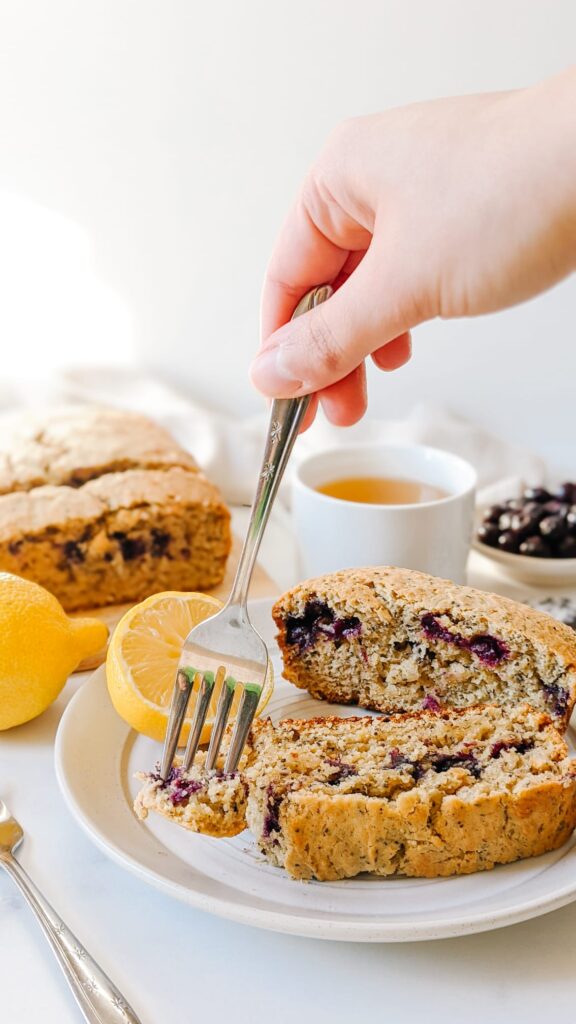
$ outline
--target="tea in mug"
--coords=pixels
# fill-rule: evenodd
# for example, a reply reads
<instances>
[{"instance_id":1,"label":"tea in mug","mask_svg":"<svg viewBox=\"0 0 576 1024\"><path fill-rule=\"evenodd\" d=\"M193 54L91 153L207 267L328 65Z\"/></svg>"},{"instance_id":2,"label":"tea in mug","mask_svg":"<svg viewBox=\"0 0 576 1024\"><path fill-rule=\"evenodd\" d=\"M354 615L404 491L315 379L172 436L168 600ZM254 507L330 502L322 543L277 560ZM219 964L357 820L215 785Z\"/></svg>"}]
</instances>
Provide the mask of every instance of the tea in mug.
<instances>
[{"instance_id":1,"label":"tea in mug","mask_svg":"<svg viewBox=\"0 0 576 1024\"><path fill-rule=\"evenodd\" d=\"M415 504L441 500L449 496L448 492L433 485L415 480L374 476L350 477L334 480L316 487L317 492L342 500L363 503L390 505Z\"/></svg>"}]
</instances>

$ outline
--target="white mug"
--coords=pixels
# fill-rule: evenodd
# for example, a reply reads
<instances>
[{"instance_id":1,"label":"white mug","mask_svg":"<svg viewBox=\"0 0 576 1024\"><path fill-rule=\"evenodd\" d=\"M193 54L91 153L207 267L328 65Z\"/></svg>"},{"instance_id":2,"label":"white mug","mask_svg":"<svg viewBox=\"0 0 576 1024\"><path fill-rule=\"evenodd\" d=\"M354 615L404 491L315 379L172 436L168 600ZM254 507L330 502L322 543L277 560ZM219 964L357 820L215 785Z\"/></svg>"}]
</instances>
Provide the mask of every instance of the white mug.
<instances>
[{"instance_id":1,"label":"white mug","mask_svg":"<svg viewBox=\"0 0 576 1024\"><path fill-rule=\"evenodd\" d=\"M375 443L347 445L306 457L295 470L292 485L292 507L299 558L300 578L315 576L345 568L384 565L416 569L460 583L465 582L467 561L473 529L476 472L470 464L458 456L438 449L416 444L400 446ZM438 488L448 495L437 500L401 505L363 503L336 498L320 493L316 488L336 480L364 476L392 478L417 481Z\"/></svg>"}]
</instances>

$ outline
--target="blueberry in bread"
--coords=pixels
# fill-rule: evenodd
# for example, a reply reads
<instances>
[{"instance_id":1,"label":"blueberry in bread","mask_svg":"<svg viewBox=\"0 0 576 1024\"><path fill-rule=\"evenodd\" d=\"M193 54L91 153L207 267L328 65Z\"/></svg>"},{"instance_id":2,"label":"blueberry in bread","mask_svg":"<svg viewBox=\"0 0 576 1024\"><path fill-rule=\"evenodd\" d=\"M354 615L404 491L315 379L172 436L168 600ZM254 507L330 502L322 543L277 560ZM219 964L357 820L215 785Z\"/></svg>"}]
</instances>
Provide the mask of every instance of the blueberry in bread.
<instances>
[{"instance_id":1,"label":"blueberry in bread","mask_svg":"<svg viewBox=\"0 0 576 1024\"><path fill-rule=\"evenodd\" d=\"M576 635L569 627L536 610L510 600L405 569L384 567L367 569L345 570L304 582L282 596L273 607L286 678L318 698L392 713L419 709L494 703L510 706L524 701L549 714L560 730L566 727L576 698Z\"/></svg>"},{"instance_id":2,"label":"blueberry in bread","mask_svg":"<svg viewBox=\"0 0 576 1024\"><path fill-rule=\"evenodd\" d=\"M349 878L361 873L431 877L470 873L556 849L568 839L576 824L576 763L568 758L566 744L547 716L525 705L508 710L496 705L456 710L426 711L388 717L334 718L254 722L244 767L236 774L216 780L204 780L200 767L161 783L157 775L140 776L146 781L135 803L140 817L152 809L190 828L213 835L230 835L241 830L244 818L270 863L285 868L293 878L327 880Z\"/></svg>"},{"instance_id":3,"label":"blueberry in bread","mask_svg":"<svg viewBox=\"0 0 576 1024\"><path fill-rule=\"evenodd\" d=\"M231 544L230 515L216 487L198 470L195 461L160 427L138 414L85 406L57 410L42 417L11 418L0 430L0 442L13 446L0 452L0 569L36 581L55 594L67 610L140 600L155 591L209 589L222 581Z\"/></svg>"}]
</instances>

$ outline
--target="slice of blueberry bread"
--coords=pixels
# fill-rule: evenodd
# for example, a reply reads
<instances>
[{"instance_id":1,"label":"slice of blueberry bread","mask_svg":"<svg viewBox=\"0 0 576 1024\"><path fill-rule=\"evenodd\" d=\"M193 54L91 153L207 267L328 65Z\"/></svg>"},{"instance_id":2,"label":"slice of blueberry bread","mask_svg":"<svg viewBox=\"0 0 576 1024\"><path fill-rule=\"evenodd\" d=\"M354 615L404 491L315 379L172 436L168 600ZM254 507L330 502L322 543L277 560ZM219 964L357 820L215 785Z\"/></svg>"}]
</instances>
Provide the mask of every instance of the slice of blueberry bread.
<instances>
[{"instance_id":1,"label":"slice of blueberry bread","mask_svg":"<svg viewBox=\"0 0 576 1024\"><path fill-rule=\"evenodd\" d=\"M438 712L427 711L389 717L319 718L306 721L256 722L252 733L251 765L245 773L249 786L247 822L268 859L297 879L336 880L367 872L388 876L434 877L470 873L556 849L568 839L576 824L576 763L567 758L567 746L547 716L525 705L507 711L498 705Z\"/></svg>"},{"instance_id":2,"label":"slice of blueberry bread","mask_svg":"<svg viewBox=\"0 0 576 1024\"><path fill-rule=\"evenodd\" d=\"M239 771L225 774L221 768L207 772L203 769L201 759L186 772L179 766L173 767L167 779L163 782L158 770L148 773L140 772L135 776L144 783L134 802L135 813L143 821L151 810L192 831L218 838L233 836L244 830L248 791L248 784Z\"/></svg>"},{"instance_id":3,"label":"slice of blueberry bread","mask_svg":"<svg viewBox=\"0 0 576 1024\"><path fill-rule=\"evenodd\" d=\"M495 595L460 586L410 570L384 567L342 571L304 582L281 597L273 608L286 678L318 698L341 704L354 704L390 713L426 708L460 707L483 703L510 705L527 702L550 715L559 729L566 728L576 697L576 634L569 627L529 607Z\"/></svg>"}]
</instances>

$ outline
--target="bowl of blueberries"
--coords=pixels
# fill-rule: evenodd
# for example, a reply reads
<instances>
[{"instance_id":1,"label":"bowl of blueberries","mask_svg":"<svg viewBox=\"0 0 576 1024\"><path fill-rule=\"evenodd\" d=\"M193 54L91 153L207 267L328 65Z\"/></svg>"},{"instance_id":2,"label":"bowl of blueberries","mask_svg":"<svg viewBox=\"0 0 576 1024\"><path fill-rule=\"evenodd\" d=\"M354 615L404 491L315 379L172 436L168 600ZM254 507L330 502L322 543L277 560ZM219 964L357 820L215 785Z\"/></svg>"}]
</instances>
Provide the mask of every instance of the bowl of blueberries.
<instances>
[{"instance_id":1,"label":"bowl of blueberries","mask_svg":"<svg viewBox=\"0 0 576 1024\"><path fill-rule=\"evenodd\" d=\"M576 581L576 483L566 482L556 488L528 487L518 496L483 509L476 531L474 547L484 555L496 561L504 571L526 583L566 585Z\"/></svg>"}]
</instances>

